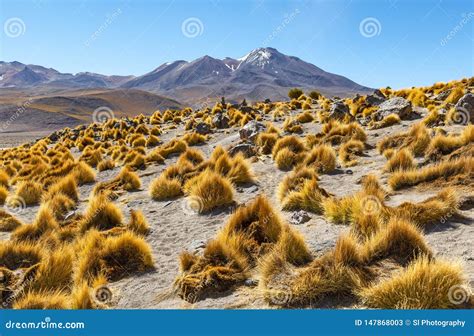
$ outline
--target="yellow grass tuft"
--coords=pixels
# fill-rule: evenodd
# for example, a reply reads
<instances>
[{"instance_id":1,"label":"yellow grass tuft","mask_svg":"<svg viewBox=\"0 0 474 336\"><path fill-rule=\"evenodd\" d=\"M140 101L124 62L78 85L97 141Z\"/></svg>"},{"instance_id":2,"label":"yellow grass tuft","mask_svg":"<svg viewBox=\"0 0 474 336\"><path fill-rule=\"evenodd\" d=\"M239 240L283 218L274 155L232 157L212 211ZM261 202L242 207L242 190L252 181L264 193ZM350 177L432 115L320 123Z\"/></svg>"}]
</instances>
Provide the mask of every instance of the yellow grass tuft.
<instances>
[{"instance_id":1,"label":"yellow grass tuft","mask_svg":"<svg viewBox=\"0 0 474 336\"><path fill-rule=\"evenodd\" d=\"M420 257L411 263L399 273L370 287L362 289L359 294L363 301L366 305L373 308L390 309L442 309L457 308L453 296L453 291L458 289L462 290L465 280L462 273L462 269L459 264L440 260L432 260L426 257Z\"/></svg>"},{"instance_id":2,"label":"yellow grass tuft","mask_svg":"<svg viewBox=\"0 0 474 336\"><path fill-rule=\"evenodd\" d=\"M385 170L390 172L399 171L403 171L413 169L416 167L416 164L413 157L411 153L408 149L403 149L396 152L388 161L385 167Z\"/></svg>"},{"instance_id":3,"label":"yellow grass tuft","mask_svg":"<svg viewBox=\"0 0 474 336\"><path fill-rule=\"evenodd\" d=\"M142 211L138 210L131 210L130 213L130 221L128 225L128 229L140 236L146 236L150 232L150 228L148 223Z\"/></svg>"},{"instance_id":4,"label":"yellow grass tuft","mask_svg":"<svg viewBox=\"0 0 474 336\"><path fill-rule=\"evenodd\" d=\"M221 206L229 205L233 203L234 189L229 179L209 170L205 170L205 171L193 178L187 181L184 187L184 189L193 202L190 202L190 206L199 213L204 213Z\"/></svg>"},{"instance_id":5,"label":"yellow grass tuft","mask_svg":"<svg viewBox=\"0 0 474 336\"><path fill-rule=\"evenodd\" d=\"M123 216L121 210L107 198L106 194L100 194L91 198L85 212L84 217L79 224L81 232L85 232L93 228L100 230L108 230L117 227L122 226L123 220Z\"/></svg>"},{"instance_id":6,"label":"yellow grass tuft","mask_svg":"<svg viewBox=\"0 0 474 336\"><path fill-rule=\"evenodd\" d=\"M153 199L159 201L175 198L176 197L182 195L181 182L176 178L168 178L164 176L160 176L152 181L150 185L150 194Z\"/></svg>"}]
</instances>

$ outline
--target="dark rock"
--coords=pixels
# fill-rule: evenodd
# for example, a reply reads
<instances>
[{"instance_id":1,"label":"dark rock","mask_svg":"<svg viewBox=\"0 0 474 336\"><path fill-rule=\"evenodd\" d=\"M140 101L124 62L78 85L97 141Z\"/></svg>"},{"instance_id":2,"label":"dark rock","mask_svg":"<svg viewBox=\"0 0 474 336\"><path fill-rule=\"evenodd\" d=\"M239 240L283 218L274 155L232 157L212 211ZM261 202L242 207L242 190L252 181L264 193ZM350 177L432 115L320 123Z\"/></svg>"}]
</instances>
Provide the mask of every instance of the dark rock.
<instances>
[{"instance_id":1,"label":"dark rock","mask_svg":"<svg viewBox=\"0 0 474 336\"><path fill-rule=\"evenodd\" d=\"M388 100L379 105L379 109L376 113L376 119L381 120L385 117L391 114L396 114L402 119L406 120L411 118L413 110L410 102L404 98L400 97L396 97Z\"/></svg>"},{"instance_id":2,"label":"dark rock","mask_svg":"<svg viewBox=\"0 0 474 336\"><path fill-rule=\"evenodd\" d=\"M253 120L249 122L244 126L244 127L239 130L239 134L241 139L244 140L249 140L253 142L258 135L266 129L265 125L263 123Z\"/></svg>"},{"instance_id":3,"label":"dark rock","mask_svg":"<svg viewBox=\"0 0 474 336\"><path fill-rule=\"evenodd\" d=\"M307 212L303 210L299 210L299 211L293 213L290 219L290 223L295 225L299 225L304 223L310 220L311 218L311 217Z\"/></svg>"},{"instance_id":4,"label":"dark rock","mask_svg":"<svg viewBox=\"0 0 474 336\"><path fill-rule=\"evenodd\" d=\"M228 128L229 126L229 119L226 114L221 113L217 113L213 118L212 122L215 127L219 129Z\"/></svg>"},{"instance_id":5,"label":"dark rock","mask_svg":"<svg viewBox=\"0 0 474 336\"><path fill-rule=\"evenodd\" d=\"M443 91L437 95L433 97L436 100L444 101L451 93L453 91L450 89Z\"/></svg>"},{"instance_id":6,"label":"dark rock","mask_svg":"<svg viewBox=\"0 0 474 336\"><path fill-rule=\"evenodd\" d=\"M210 126L206 123L203 122L199 122L195 127L195 131L200 134L204 134L202 135L209 134L211 131Z\"/></svg>"},{"instance_id":7,"label":"dark rock","mask_svg":"<svg viewBox=\"0 0 474 336\"><path fill-rule=\"evenodd\" d=\"M240 106L240 110L244 113L251 113L255 112L254 108L250 106Z\"/></svg>"},{"instance_id":8,"label":"dark rock","mask_svg":"<svg viewBox=\"0 0 474 336\"><path fill-rule=\"evenodd\" d=\"M455 113L453 117L453 122L460 124L464 124L473 123L474 117L474 94L468 93L461 97L458 101L455 106Z\"/></svg>"},{"instance_id":9,"label":"dark rock","mask_svg":"<svg viewBox=\"0 0 474 336\"><path fill-rule=\"evenodd\" d=\"M341 101L335 101L331 106L329 117L329 118L334 119L343 120L346 115L350 115L349 112L349 107Z\"/></svg>"},{"instance_id":10,"label":"dark rock","mask_svg":"<svg viewBox=\"0 0 474 336\"><path fill-rule=\"evenodd\" d=\"M349 169L344 172L347 174L352 175L353 173L353 171Z\"/></svg>"},{"instance_id":11,"label":"dark rock","mask_svg":"<svg viewBox=\"0 0 474 336\"><path fill-rule=\"evenodd\" d=\"M258 279L247 279L244 281L244 285L248 287L253 287L257 286L259 282L258 283Z\"/></svg>"},{"instance_id":12,"label":"dark rock","mask_svg":"<svg viewBox=\"0 0 474 336\"><path fill-rule=\"evenodd\" d=\"M203 249L205 248L206 244L204 241L200 240L195 240L191 242L189 249L194 252L198 252Z\"/></svg>"},{"instance_id":13,"label":"dark rock","mask_svg":"<svg viewBox=\"0 0 474 336\"><path fill-rule=\"evenodd\" d=\"M384 95L379 89L375 90L373 94L369 95L366 96L366 103L370 106L377 106L381 104L385 101L386 101L386 97Z\"/></svg>"},{"instance_id":14,"label":"dark rock","mask_svg":"<svg viewBox=\"0 0 474 336\"><path fill-rule=\"evenodd\" d=\"M52 132L54 133L50 134L48 138L53 142L57 142L55 141L59 140L59 134L58 136L57 132Z\"/></svg>"},{"instance_id":15,"label":"dark rock","mask_svg":"<svg viewBox=\"0 0 474 336\"><path fill-rule=\"evenodd\" d=\"M244 154L244 156L248 158L253 156L256 155L257 150L255 145L251 143L241 143L234 146L229 150L229 155L233 156L240 152Z\"/></svg>"}]
</instances>

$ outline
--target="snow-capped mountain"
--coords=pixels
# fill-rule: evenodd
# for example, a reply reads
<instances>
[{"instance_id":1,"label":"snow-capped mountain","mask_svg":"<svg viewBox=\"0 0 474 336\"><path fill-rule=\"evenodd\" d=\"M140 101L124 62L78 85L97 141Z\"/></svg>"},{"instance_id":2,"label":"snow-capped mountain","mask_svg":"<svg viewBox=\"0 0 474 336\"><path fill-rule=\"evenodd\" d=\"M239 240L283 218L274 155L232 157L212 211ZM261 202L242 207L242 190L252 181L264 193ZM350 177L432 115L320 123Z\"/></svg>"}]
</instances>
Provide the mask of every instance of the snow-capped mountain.
<instances>
[{"instance_id":1,"label":"snow-capped mountain","mask_svg":"<svg viewBox=\"0 0 474 336\"><path fill-rule=\"evenodd\" d=\"M356 83L345 77L327 72L296 57L284 55L274 48L258 48L237 59L227 57L221 60L206 55L191 62L181 60L165 63L150 72L138 77L128 76L108 76L92 73L66 74L60 73L55 70L33 65L27 65L17 62L0 62L0 87L38 87L71 88L116 88L139 89L171 97L188 104L195 104L202 100L218 98L224 96L229 100L237 101L244 98L248 100L263 100L268 98L272 100L286 99L289 88L298 87L308 90L317 90L327 95L338 95L343 96L358 93L366 93L373 90Z\"/></svg>"}]
</instances>

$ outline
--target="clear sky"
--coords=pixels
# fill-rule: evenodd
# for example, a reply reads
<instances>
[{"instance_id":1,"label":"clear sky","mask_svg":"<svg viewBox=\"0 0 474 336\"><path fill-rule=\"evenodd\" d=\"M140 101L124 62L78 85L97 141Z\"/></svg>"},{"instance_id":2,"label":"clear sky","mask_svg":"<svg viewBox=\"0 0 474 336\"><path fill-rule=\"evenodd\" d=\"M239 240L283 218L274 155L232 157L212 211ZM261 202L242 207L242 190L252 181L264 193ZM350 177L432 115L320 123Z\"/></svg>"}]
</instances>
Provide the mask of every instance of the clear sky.
<instances>
[{"instance_id":1,"label":"clear sky","mask_svg":"<svg viewBox=\"0 0 474 336\"><path fill-rule=\"evenodd\" d=\"M271 46L286 54L296 56L327 71L343 75L361 84L372 87L390 86L396 88L425 85L435 82L474 76L474 5L472 0L397 0L345 1L217 0L125 0L121 1L89 0L78 1L24 0L0 0L1 37L0 46L0 59L52 67L62 72L88 71L106 74L142 75L163 63L180 59L191 60L207 54L218 59L228 56L237 58L260 46Z\"/></svg>"}]
</instances>

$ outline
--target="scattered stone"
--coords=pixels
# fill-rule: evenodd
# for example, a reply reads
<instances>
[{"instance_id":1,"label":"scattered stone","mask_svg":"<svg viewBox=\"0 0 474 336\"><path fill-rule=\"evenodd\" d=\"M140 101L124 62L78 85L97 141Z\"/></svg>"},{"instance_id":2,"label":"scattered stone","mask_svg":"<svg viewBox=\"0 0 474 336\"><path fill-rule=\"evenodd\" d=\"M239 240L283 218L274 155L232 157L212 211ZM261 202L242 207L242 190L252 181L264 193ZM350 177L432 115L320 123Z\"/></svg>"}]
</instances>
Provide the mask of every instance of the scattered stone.
<instances>
[{"instance_id":1,"label":"scattered stone","mask_svg":"<svg viewBox=\"0 0 474 336\"><path fill-rule=\"evenodd\" d=\"M204 241L200 240L193 240L190 245L189 248L190 250L194 252L198 252L203 249L205 248L206 244Z\"/></svg>"},{"instance_id":2,"label":"scattered stone","mask_svg":"<svg viewBox=\"0 0 474 336\"><path fill-rule=\"evenodd\" d=\"M244 281L244 285L250 287L255 287L257 286L259 282L258 283L258 279L247 279Z\"/></svg>"},{"instance_id":3,"label":"scattered stone","mask_svg":"<svg viewBox=\"0 0 474 336\"><path fill-rule=\"evenodd\" d=\"M451 93L453 91L450 89L446 89L448 90L443 91L437 95L433 97L436 100L444 101Z\"/></svg>"},{"instance_id":4,"label":"scattered stone","mask_svg":"<svg viewBox=\"0 0 474 336\"><path fill-rule=\"evenodd\" d=\"M377 121L381 120L385 117L391 114L397 114L400 118L404 120L411 119L413 110L412 107L411 102L404 98L400 97L396 97L388 100L379 105L379 108L377 112L375 112L376 118Z\"/></svg>"},{"instance_id":5,"label":"scattered stone","mask_svg":"<svg viewBox=\"0 0 474 336\"><path fill-rule=\"evenodd\" d=\"M386 99L385 95L379 90L378 89L373 92L375 93L366 96L366 103L370 105L371 106L378 106L383 103Z\"/></svg>"},{"instance_id":6,"label":"scattered stone","mask_svg":"<svg viewBox=\"0 0 474 336\"><path fill-rule=\"evenodd\" d=\"M247 143L241 143L234 146L230 149L229 148L229 153L232 157L233 156L240 152L243 153L246 158L249 158L256 155L257 150L255 145L251 143L245 142Z\"/></svg>"},{"instance_id":7,"label":"scattered stone","mask_svg":"<svg viewBox=\"0 0 474 336\"><path fill-rule=\"evenodd\" d=\"M344 172L347 174L352 175L353 173L353 171L349 169Z\"/></svg>"},{"instance_id":8,"label":"scattered stone","mask_svg":"<svg viewBox=\"0 0 474 336\"><path fill-rule=\"evenodd\" d=\"M54 133L50 134L48 138L53 142L57 142L55 141L59 140L59 136L57 132L52 132Z\"/></svg>"},{"instance_id":9,"label":"scattered stone","mask_svg":"<svg viewBox=\"0 0 474 336\"><path fill-rule=\"evenodd\" d=\"M290 223L296 225L300 225L310 220L311 218L311 217L307 212L303 210L299 210L299 211L293 213L290 219Z\"/></svg>"},{"instance_id":10,"label":"scattered stone","mask_svg":"<svg viewBox=\"0 0 474 336\"><path fill-rule=\"evenodd\" d=\"M207 123L201 122L200 122L195 126L195 130L197 133L205 135L210 133L211 131L210 127Z\"/></svg>"},{"instance_id":11,"label":"scattered stone","mask_svg":"<svg viewBox=\"0 0 474 336\"><path fill-rule=\"evenodd\" d=\"M229 126L229 119L226 114L221 113L217 113L213 118L212 122L215 127L219 129L228 128Z\"/></svg>"},{"instance_id":12,"label":"scattered stone","mask_svg":"<svg viewBox=\"0 0 474 336\"><path fill-rule=\"evenodd\" d=\"M240 139L245 140L249 140L253 142L260 133L264 131L266 127L263 123L253 120L249 122L244 126L244 127L239 130Z\"/></svg>"},{"instance_id":13,"label":"scattered stone","mask_svg":"<svg viewBox=\"0 0 474 336\"><path fill-rule=\"evenodd\" d=\"M470 93L468 93L459 99L455 106L456 113L454 122L468 124L469 122L473 123L474 121L474 94Z\"/></svg>"},{"instance_id":14,"label":"scattered stone","mask_svg":"<svg viewBox=\"0 0 474 336\"><path fill-rule=\"evenodd\" d=\"M341 101L335 101L331 106L329 117L329 118L333 119L342 120L347 115L351 116L350 115L349 111L349 107Z\"/></svg>"}]
</instances>

